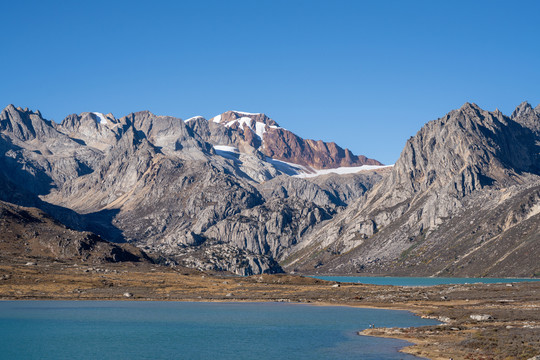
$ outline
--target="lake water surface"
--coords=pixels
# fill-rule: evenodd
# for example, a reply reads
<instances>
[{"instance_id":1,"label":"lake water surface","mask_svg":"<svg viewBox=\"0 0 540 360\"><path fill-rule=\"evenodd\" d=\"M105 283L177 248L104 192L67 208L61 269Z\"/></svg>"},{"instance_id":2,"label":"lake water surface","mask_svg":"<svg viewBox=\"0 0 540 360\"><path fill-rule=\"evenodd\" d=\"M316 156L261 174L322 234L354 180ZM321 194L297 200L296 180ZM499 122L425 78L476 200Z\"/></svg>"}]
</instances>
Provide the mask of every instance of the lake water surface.
<instances>
[{"instance_id":1,"label":"lake water surface","mask_svg":"<svg viewBox=\"0 0 540 360\"><path fill-rule=\"evenodd\" d=\"M396 340L359 336L355 333L373 324L377 326L396 326L403 327L436 324L434 320L421 319L411 313L402 311L276 303L209 303L122 301L0 301L0 353L3 359L365 359L418 359L412 356L396 352L407 342Z\"/></svg>"},{"instance_id":2,"label":"lake water surface","mask_svg":"<svg viewBox=\"0 0 540 360\"><path fill-rule=\"evenodd\" d=\"M444 284L456 284L489 283L507 283L533 281L540 281L540 279L520 278L455 278L433 277L373 277L351 276L311 276L318 279L333 281L369 284L384 285L413 286L430 286Z\"/></svg>"}]
</instances>

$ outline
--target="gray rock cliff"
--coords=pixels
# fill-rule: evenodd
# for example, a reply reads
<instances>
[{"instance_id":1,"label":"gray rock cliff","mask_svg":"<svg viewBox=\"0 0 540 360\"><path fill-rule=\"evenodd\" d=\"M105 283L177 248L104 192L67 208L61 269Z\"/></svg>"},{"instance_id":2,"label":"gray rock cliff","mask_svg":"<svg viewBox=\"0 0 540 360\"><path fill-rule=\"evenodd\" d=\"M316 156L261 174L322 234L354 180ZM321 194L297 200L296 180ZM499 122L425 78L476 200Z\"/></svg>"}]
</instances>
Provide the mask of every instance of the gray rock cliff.
<instances>
[{"instance_id":1,"label":"gray rock cliff","mask_svg":"<svg viewBox=\"0 0 540 360\"><path fill-rule=\"evenodd\" d=\"M119 119L111 115L91 112L70 115L58 125L43 119L39 113L9 106L0 114L2 162L0 179L3 183L2 199L23 205L39 207L73 229L91 231L110 241L132 243L149 251L168 257L171 261L204 269L225 270L241 274L282 271L277 259L314 227L341 211L350 199L360 196L378 179L376 175L358 176L352 185L338 185L338 179L330 186L321 186L311 181L291 177L253 145L257 134L246 127L243 131L199 118L186 121L172 117L155 115L147 111L133 113ZM210 142L234 146L243 150L236 153L215 150ZM273 126L275 122L263 115L257 115L251 120ZM230 112L223 115L225 121L242 118L236 113ZM277 193L273 184L286 192Z\"/></svg>"},{"instance_id":2,"label":"gray rock cliff","mask_svg":"<svg viewBox=\"0 0 540 360\"><path fill-rule=\"evenodd\" d=\"M306 271L346 273L355 272L393 273L402 274L471 276L476 275L513 275L532 276L539 270L532 264L534 256L538 257L538 223L531 222L528 232L532 238L522 238L512 233L516 227L525 226L519 218L529 222L537 216L536 210L523 211L520 215L504 214L510 209L524 207L523 196L532 197L527 203L527 208L536 209L537 204L535 195L540 184L540 144L538 135L534 130L539 123L537 115L529 106L520 105L511 119L498 111L492 112L484 111L474 104L467 103L463 107L427 124L413 137L409 139L390 175L374 186L365 198L352 204L330 223L302 243L288 261L291 268ZM533 251L526 259L532 267L510 270L502 265L523 256L519 249ZM323 254L307 261L306 252ZM510 228L507 224L509 215L514 220Z\"/></svg>"},{"instance_id":3,"label":"gray rock cliff","mask_svg":"<svg viewBox=\"0 0 540 360\"><path fill-rule=\"evenodd\" d=\"M70 115L59 125L43 119L40 113L10 105L0 112L0 199L8 206L37 207L74 231L90 231L103 240L131 244L176 263L204 270L230 271L242 275L288 271L311 273L368 273L410 275L467 276L534 276L540 274L538 266L540 223L540 110L522 102L509 118L499 111L489 112L468 103L443 117L428 123L408 141L395 166L345 175L334 174L301 178L298 173L345 166L379 163L351 153L334 144L303 139L287 131L265 115L229 111L209 120L200 117L184 120L143 111L117 119L110 114L90 112Z\"/></svg>"}]
</instances>

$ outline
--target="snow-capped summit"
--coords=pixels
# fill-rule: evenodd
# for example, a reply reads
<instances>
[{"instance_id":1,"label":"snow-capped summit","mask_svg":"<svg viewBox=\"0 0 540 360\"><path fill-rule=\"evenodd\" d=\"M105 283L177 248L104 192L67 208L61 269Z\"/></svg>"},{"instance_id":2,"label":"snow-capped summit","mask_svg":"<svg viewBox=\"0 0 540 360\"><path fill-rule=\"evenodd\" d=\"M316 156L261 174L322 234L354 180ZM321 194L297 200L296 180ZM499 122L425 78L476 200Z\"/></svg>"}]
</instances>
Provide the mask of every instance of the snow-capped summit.
<instances>
[{"instance_id":1,"label":"snow-capped summit","mask_svg":"<svg viewBox=\"0 0 540 360\"><path fill-rule=\"evenodd\" d=\"M261 113L252 113L241 111L233 110L231 111L242 115L261 115Z\"/></svg>"},{"instance_id":2,"label":"snow-capped summit","mask_svg":"<svg viewBox=\"0 0 540 360\"><path fill-rule=\"evenodd\" d=\"M333 142L327 143L320 140L316 141L302 138L286 129L279 126L277 122L262 113L249 113L241 111L228 111L210 119L210 123L219 124L228 129L229 143L242 151L245 149L249 152L256 149L269 158L313 170L306 172L311 173L317 170L333 169L343 167L359 167L364 165L381 166L381 162L361 156L356 156L347 149L343 149ZM215 145L221 145L225 144L222 130L215 129L214 133L220 132L219 142L213 142L218 136L210 136L205 140Z\"/></svg>"},{"instance_id":3,"label":"snow-capped summit","mask_svg":"<svg viewBox=\"0 0 540 360\"><path fill-rule=\"evenodd\" d=\"M243 118L247 118L252 120L258 122L271 126L279 126L276 122L263 113L252 113L240 111L227 111L214 117L210 121L217 123L226 124L230 124L236 120Z\"/></svg>"}]
</instances>

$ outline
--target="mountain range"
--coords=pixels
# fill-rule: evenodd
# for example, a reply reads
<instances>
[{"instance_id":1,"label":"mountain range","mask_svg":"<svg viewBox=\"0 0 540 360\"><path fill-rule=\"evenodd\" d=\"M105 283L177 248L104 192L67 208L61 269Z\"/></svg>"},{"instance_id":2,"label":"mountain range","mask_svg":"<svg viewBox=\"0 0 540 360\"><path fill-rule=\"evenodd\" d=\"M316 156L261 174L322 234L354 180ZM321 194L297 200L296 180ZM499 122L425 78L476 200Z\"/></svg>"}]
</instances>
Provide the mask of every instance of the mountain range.
<instances>
[{"instance_id":1,"label":"mountain range","mask_svg":"<svg viewBox=\"0 0 540 360\"><path fill-rule=\"evenodd\" d=\"M539 256L540 220L540 106L533 109L528 103L522 103L509 117L499 111L489 112L469 103L437 120L430 121L408 141L397 163L390 167L330 143L304 139L282 127L265 115L230 110L208 120L198 116L186 120L139 111L117 119L111 114L92 112L69 115L59 124L44 119L40 112L8 105L0 114L0 194L4 242L19 243L24 229L25 244L50 242L67 249L72 238L89 240L117 248L117 260L134 257L139 261L160 261L206 270L229 271L241 275L282 272L351 274L358 273L439 276L540 276ZM72 234L60 244L51 228L61 226ZM84 258L106 258L107 249L94 256L85 253ZM42 256L60 256L57 250Z\"/></svg>"}]
</instances>

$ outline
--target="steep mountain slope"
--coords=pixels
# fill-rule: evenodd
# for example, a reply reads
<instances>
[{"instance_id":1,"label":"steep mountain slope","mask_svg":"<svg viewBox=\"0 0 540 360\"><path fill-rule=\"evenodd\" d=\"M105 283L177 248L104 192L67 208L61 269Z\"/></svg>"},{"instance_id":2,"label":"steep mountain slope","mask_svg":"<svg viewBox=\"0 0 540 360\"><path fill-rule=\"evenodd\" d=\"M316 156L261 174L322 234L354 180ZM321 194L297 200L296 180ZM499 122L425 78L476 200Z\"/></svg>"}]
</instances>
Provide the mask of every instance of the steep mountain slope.
<instances>
[{"instance_id":1,"label":"steep mountain slope","mask_svg":"<svg viewBox=\"0 0 540 360\"><path fill-rule=\"evenodd\" d=\"M355 155L347 149L343 149L333 142L329 143L302 138L283 128L264 114L258 114L233 111L228 111L207 121L200 117L190 119L186 121L196 132L202 135L205 140L214 145L221 146L232 146L238 148L241 152L252 153L258 151L267 157L315 169L322 169L368 165L383 165L376 160Z\"/></svg>"},{"instance_id":2,"label":"steep mountain slope","mask_svg":"<svg viewBox=\"0 0 540 360\"><path fill-rule=\"evenodd\" d=\"M201 117L184 120L143 111L117 119L112 114L88 113L70 115L60 125L47 121L39 113L8 106L0 114L0 200L41 209L76 231L91 231L109 241L128 242L182 264L200 269L231 271L242 275L288 271L330 273L378 273L408 275L496 276L533 276L539 274L540 194L540 109L523 102L509 118L498 111L488 112L470 103L426 125L409 140L394 167L377 167L377 163L331 144L302 139L282 128L266 115L228 111L208 121ZM337 173L322 176L329 168Z\"/></svg>"},{"instance_id":3,"label":"steep mountain slope","mask_svg":"<svg viewBox=\"0 0 540 360\"><path fill-rule=\"evenodd\" d=\"M23 205L39 207L72 228L91 231L110 241L129 242L169 257L181 263L202 269L227 270L242 274L282 271L276 260L324 219L329 219L344 208L347 203L360 196L382 177L378 174L352 175L345 181L335 180L323 185L308 180L291 178L287 175L309 170L298 164L286 164L267 157L249 141L249 131L240 132L218 123L198 118L185 122L177 118L155 115L147 111L134 113L116 120L111 114L88 113L70 115L60 124L48 123L39 113L10 106L0 113L0 147L2 151L0 175L4 191L0 191L1 199ZM206 142L213 137L223 142L248 151L242 152L222 151ZM280 190L268 187L267 180L272 180ZM263 121L275 124L261 114ZM209 134L203 127L213 129Z\"/></svg>"},{"instance_id":4,"label":"steep mountain slope","mask_svg":"<svg viewBox=\"0 0 540 360\"><path fill-rule=\"evenodd\" d=\"M391 174L376 185L363 201L358 201L297 247L285 263L290 270L345 273L356 272L391 273L405 275L502 276L531 276L540 273L539 254L540 159L539 112L532 109L529 104L521 104L510 119L498 111L488 112L473 104L465 104L462 108L451 112L442 118L428 123L413 137L409 139Z\"/></svg>"},{"instance_id":5,"label":"steep mountain slope","mask_svg":"<svg viewBox=\"0 0 540 360\"><path fill-rule=\"evenodd\" d=\"M134 246L126 244L113 244L104 240L92 233L75 231L67 228L54 220L38 209L22 207L0 201L0 263L10 263L40 260L95 263L112 262L154 262L144 252Z\"/></svg>"}]
</instances>

